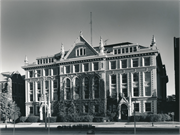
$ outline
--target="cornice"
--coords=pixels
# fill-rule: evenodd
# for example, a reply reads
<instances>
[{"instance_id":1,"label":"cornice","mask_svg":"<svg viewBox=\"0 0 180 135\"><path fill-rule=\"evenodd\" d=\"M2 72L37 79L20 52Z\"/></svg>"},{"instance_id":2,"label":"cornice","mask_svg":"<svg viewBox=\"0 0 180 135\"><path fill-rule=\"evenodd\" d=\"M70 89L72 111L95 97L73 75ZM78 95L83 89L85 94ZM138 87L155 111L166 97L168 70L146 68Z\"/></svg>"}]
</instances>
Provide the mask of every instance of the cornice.
<instances>
[{"instance_id":1,"label":"cornice","mask_svg":"<svg viewBox=\"0 0 180 135\"><path fill-rule=\"evenodd\" d=\"M23 66L21 67L26 70L34 69L47 68L55 66L70 64L84 63L87 62L100 61L107 60L120 59L127 58L138 57L147 56L154 55L159 52L155 51L148 51L146 52L138 52L123 54L116 55L106 56L107 55L103 56L97 56L97 55L85 57L80 57L71 59L67 59L62 61L57 61L53 63L43 64L39 65Z\"/></svg>"}]
</instances>

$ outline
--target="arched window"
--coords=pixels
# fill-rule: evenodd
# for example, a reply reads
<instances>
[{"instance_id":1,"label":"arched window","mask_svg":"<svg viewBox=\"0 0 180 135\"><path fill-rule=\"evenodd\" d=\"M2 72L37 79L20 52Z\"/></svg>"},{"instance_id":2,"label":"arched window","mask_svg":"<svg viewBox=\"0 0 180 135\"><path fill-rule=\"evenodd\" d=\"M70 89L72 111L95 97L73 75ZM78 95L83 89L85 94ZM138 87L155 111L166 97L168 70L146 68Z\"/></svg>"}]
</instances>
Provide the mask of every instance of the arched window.
<instances>
[{"instance_id":1,"label":"arched window","mask_svg":"<svg viewBox=\"0 0 180 135\"><path fill-rule=\"evenodd\" d=\"M84 88L83 91L84 89L84 96L82 96L86 99L89 99L89 80L86 76L83 80L83 84Z\"/></svg>"},{"instance_id":2,"label":"arched window","mask_svg":"<svg viewBox=\"0 0 180 135\"><path fill-rule=\"evenodd\" d=\"M80 90L79 79L77 78L75 78L74 87L74 99L76 100L80 98Z\"/></svg>"},{"instance_id":3,"label":"arched window","mask_svg":"<svg viewBox=\"0 0 180 135\"><path fill-rule=\"evenodd\" d=\"M93 97L95 98L99 98L99 79L96 75L93 79L93 95L94 93Z\"/></svg>"},{"instance_id":4,"label":"arched window","mask_svg":"<svg viewBox=\"0 0 180 135\"><path fill-rule=\"evenodd\" d=\"M67 78L65 81L65 94L66 98L64 98L68 100L71 99L70 86L70 80Z\"/></svg>"}]
</instances>

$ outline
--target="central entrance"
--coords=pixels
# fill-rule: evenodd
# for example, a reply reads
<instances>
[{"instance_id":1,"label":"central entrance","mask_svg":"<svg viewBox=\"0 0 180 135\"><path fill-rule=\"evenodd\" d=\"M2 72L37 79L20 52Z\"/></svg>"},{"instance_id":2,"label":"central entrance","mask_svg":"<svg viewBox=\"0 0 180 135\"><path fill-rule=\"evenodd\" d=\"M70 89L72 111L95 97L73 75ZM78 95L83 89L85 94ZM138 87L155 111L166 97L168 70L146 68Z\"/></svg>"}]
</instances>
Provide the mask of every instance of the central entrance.
<instances>
[{"instance_id":1,"label":"central entrance","mask_svg":"<svg viewBox=\"0 0 180 135\"><path fill-rule=\"evenodd\" d=\"M126 105L124 104L122 104L121 107L121 119L123 120L127 120L128 118L128 109Z\"/></svg>"}]
</instances>

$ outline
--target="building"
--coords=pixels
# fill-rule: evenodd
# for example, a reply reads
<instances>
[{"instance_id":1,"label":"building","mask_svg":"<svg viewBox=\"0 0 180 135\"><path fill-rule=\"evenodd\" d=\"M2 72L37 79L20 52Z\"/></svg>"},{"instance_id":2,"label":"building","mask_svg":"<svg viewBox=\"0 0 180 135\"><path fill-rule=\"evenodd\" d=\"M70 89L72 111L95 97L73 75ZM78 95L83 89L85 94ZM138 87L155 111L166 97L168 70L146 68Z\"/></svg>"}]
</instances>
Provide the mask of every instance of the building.
<instances>
[{"instance_id":1,"label":"building","mask_svg":"<svg viewBox=\"0 0 180 135\"><path fill-rule=\"evenodd\" d=\"M15 102L20 109L21 115L24 116L25 116L25 85L24 76L20 76L22 75L17 71L13 72L4 72L0 73L0 92L8 92L11 96L13 101L15 101Z\"/></svg>"},{"instance_id":2,"label":"building","mask_svg":"<svg viewBox=\"0 0 180 135\"><path fill-rule=\"evenodd\" d=\"M128 42L106 45L105 46L101 37L98 47L92 47L83 36L81 32L79 37L71 48L66 52L63 45L61 45L61 51L58 53L51 56L42 57L38 57L35 63L29 64L27 58L25 60L25 65L22 67L26 73L25 81L26 87L26 117L30 114L40 115L41 120L43 118L44 99L40 98L44 95L48 95L48 99L49 103L48 108L51 108L53 102L58 100L68 102L73 101L74 104L79 113L84 114L100 114L106 117L106 111L117 112L118 118L121 119L126 119L133 114L134 109L138 113L152 112L155 113L162 112L162 103L166 98L166 84L168 80L165 67L162 63L160 54L157 48L154 36L153 37L151 45L147 47L141 45ZM51 115L54 111L51 109Z\"/></svg>"},{"instance_id":3,"label":"building","mask_svg":"<svg viewBox=\"0 0 180 135\"><path fill-rule=\"evenodd\" d=\"M174 68L175 72L175 88L176 102L175 118L175 120L179 121L179 99L180 95L179 90L179 74L180 76L179 71L179 48L180 50L179 46L179 42L180 38L178 38L174 37L174 66L175 70Z\"/></svg>"}]
</instances>

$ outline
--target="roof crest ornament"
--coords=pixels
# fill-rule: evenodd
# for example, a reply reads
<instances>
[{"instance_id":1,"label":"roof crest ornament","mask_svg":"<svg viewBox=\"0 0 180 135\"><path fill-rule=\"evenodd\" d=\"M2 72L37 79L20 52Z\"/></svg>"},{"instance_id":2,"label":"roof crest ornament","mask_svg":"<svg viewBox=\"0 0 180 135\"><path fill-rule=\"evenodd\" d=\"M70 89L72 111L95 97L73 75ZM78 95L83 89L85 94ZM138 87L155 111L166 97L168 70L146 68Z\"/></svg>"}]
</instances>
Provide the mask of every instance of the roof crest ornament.
<instances>
[{"instance_id":1,"label":"roof crest ornament","mask_svg":"<svg viewBox=\"0 0 180 135\"><path fill-rule=\"evenodd\" d=\"M151 49L154 49L152 50L157 49L155 37L153 34L151 45L150 44Z\"/></svg>"},{"instance_id":2,"label":"roof crest ornament","mask_svg":"<svg viewBox=\"0 0 180 135\"><path fill-rule=\"evenodd\" d=\"M26 54L25 56L24 65L27 66L28 64L28 60Z\"/></svg>"},{"instance_id":3,"label":"roof crest ornament","mask_svg":"<svg viewBox=\"0 0 180 135\"><path fill-rule=\"evenodd\" d=\"M100 42L99 47L100 51L100 55L104 55L104 46L103 41L101 35L100 38Z\"/></svg>"}]
</instances>

